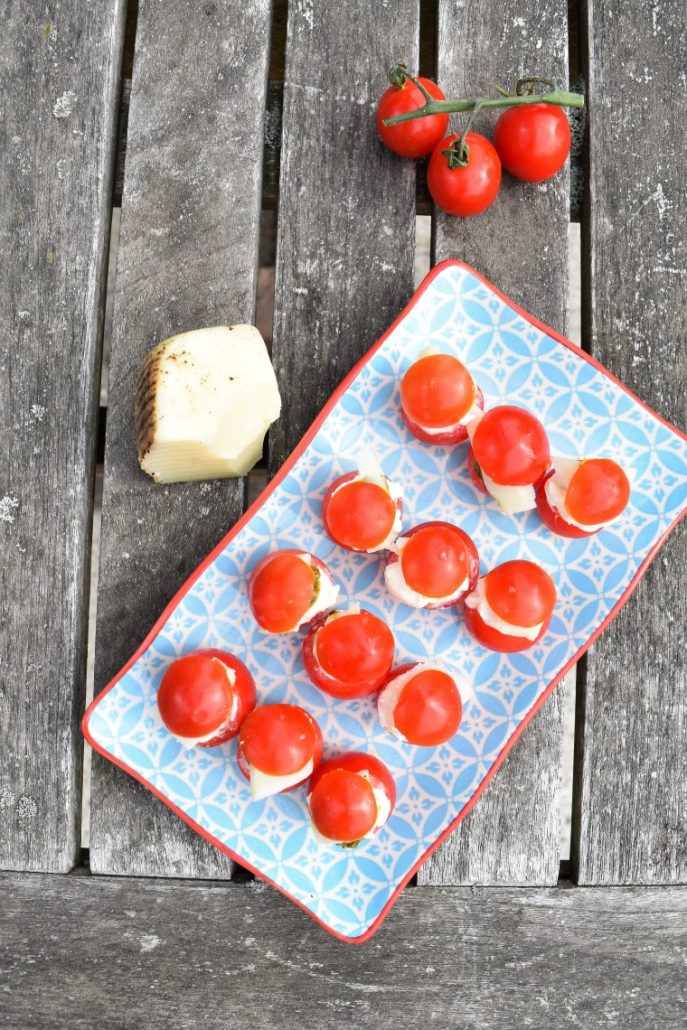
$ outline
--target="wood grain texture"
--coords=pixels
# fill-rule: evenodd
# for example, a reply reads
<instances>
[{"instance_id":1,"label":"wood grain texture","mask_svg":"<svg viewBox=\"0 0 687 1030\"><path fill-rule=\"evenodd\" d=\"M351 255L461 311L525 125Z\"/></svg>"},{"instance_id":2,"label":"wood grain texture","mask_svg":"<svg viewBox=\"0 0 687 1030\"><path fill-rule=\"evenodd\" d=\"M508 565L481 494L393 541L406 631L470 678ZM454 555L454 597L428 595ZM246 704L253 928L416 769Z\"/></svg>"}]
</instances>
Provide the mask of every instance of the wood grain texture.
<instances>
[{"instance_id":1,"label":"wood grain texture","mask_svg":"<svg viewBox=\"0 0 687 1030\"><path fill-rule=\"evenodd\" d=\"M269 34L270 0L245 5L234 0L155 2L141 0L129 119L127 162L118 263L109 393L96 654L96 690L101 689L123 664L184 580L230 527L242 510L244 481L233 480L157 486L138 469L133 420L134 382L141 359L154 344L173 334L200 326L253 321L256 289L263 120ZM230 874L230 863L129 777L96 757L93 772L91 862L95 872L214 876Z\"/></svg>"},{"instance_id":2,"label":"wood grain texture","mask_svg":"<svg viewBox=\"0 0 687 1030\"><path fill-rule=\"evenodd\" d=\"M556 692L532 723L477 806L418 874L418 883L556 883L559 869L559 803L562 727L562 697ZM499 196L487 213L472 219L454 219L437 212L435 219L435 259L460 258L471 264L515 301L557 330L565 332L567 293L568 170L547 184L522 184L505 175ZM438 77L447 96L493 95L493 83L514 84L520 75L538 74L567 84L567 6L565 2L499 4L486 0L439 0ZM498 115L478 116L474 129L488 132ZM458 118L453 128L466 124Z\"/></svg>"},{"instance_id":3,"label":"wood grain texture","mask_svg":"<svg viewBox=\"0 0 687 1030\"><path fill-rule=\"evenodd\" d=\"M687 889L496 888L477 891L467 888L418 888L406 890L383 926L370 941L357 947L337 941L286 900L264 885L206 884L89 877L5 877L0 879L0 1026L28 1028L148 1027L152 1030L231 1026L264 1030L280 1027L383 1028L436 1026L510 1030L514 1027L621 1027L625 1030L683 1026L687 1017L684 960L687 944Z\"/></svg>"},{"instance_id":4,"label":"wood grain texture","mask_svg":"<svg viewBox=\"0 0 687 1030\"><path fill-rule=\"evenodd\" d=\"M633 7L614 1L589 4L589 180L583 229L585 249L585 329L593 354L653 408L682 428L686 425L685 385L687 374L687 212L684 183L687 96L684 85L687 39L684 4L674 0ZM581 718L584 733L579 742L573 840L577 876L582 883L667 883L687 881L687 667L685 663L687 535L683 525L670 540L625 609L588 654Z\"/></svg>"},{"instance_id":5,"label":"wood grain texture","mask_svg":"<svg viewBox=\"0 0 687 1030\"><path fill-rule=\"evenodd\" d=\"M344 5L298 0L289 6L282 141L273 361L285 397L282 418L270 432L269 466L272 473L280 466L342 378L396 317L412 293L415 221L415 170L412 162L405 162L389 152L378 139L374 123L374 104L385 87L386 68L402 53L412 65L417 59L419 17L417 0L402 0L392 5L360 5L354 19Z\"/></svg>"},{"instance_id":6,"label":"wood grain texture","mask_svg":"<svg viewBox=\"0 0 687 1030\"><path fill-rule=\"evenodd\" d=\"M4 267L0 282L0 709L0 865L6 868L68 871L79 854L83 742L78 729L85 691L88 582L102 314L109 228L118 87L125 5L117 0L98 0L85 8L78 0L32 5L12 0L4 3L0 39L0 237Z\"/></svg>"}]
</instances>

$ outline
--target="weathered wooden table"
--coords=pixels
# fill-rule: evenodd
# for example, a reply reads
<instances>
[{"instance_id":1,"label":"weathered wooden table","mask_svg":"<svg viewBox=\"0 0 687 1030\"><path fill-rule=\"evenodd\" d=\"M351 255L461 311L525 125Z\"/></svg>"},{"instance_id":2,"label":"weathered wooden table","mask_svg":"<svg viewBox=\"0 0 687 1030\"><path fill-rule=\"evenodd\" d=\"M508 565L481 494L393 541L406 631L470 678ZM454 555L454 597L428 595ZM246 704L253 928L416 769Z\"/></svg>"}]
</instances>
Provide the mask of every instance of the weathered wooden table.
<instances>
[{"instance_id":1,"label":"weathered wooden table","mask_svg":"<svg viewBox=\"0 0 687 1030\"><path fill-rule=\"evenodd\" d=\"M561 868L558 841L562 707L556 696L541 711L476 809L420 872L375 938L358 949L332 939L275 892L250 881L137 784L101 759L93 762L90 849L82 853L80 828L89 565L95 472L106 418L102 536L96 643L96 691L117 671L186 576L226 531L245 503L239 480L156 488L137 469L132 429L133 377L151 344L187 327L254 319L261 208L279 207L273 358L286 403L269 442L268 472L277 469L336 384L399 312L412 292L417 189L415 165L394 159L376 140L371 114L391 59L401 57L437 76L451 96L480 91L529 71L565 80L570 54L585 75L588 109L582 225L584 340L593 353L664 417L685 425L685 35L683 3L588 2L577 31L564 0L353 3L295 0L272 11L269 0L139 0L47 0L41 5L5 0L0 48L2 104L0 342L0 584L0 890L0 1024L10 1026L196 1026L668 1026L685 1025L687 874L686 540L678 529L630 602L578 670L572 859ZM565 331L570 180L566 172L544 187L506 185L497 205L474 222L434 217L434 258L463 257L541 319ZM104 297L111 215L125 147L108 411L98 411Z\"/></svg>"}]
</instances>

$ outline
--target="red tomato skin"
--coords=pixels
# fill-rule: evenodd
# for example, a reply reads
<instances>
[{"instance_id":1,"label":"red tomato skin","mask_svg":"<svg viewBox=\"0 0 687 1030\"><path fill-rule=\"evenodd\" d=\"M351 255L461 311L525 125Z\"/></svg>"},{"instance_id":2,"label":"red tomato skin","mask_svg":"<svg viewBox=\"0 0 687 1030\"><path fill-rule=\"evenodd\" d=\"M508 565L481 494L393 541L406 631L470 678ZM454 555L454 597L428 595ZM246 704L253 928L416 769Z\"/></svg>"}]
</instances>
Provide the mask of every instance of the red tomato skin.
<instances>
[{"instance_id":1,"label":"red tomato skin","mask_svg":"<svg viewBox=\"0 0 687 1030\"><path fill-rule=\"evenodd\" d=\"M540 182L550 179L562 168L570 152L571 132L569 120L562 108L554 104L542 103L506 109L500 116L493 132L493 141L504 168L513 176L523 181Z\"/></svg>"},{"instance_id":2,"label":"red tomato skin","mask_svg":"<svg viewBox=\"0 0 687 1030\"><path fill-rule=\"evenodd\" d=\"M270 628L271 623L255 604L254 597L255 584L260 573L266 567L277 557L283 555L307 555L310 564L331 580L333 580L330 570L318 557L304 550L294 549L283 549L267 555L251 570L248 581L248 593L251 609L258 625L267 632L290 632L294 629L275 630ZM307 610L307 606L302 613Z\"/></svg>"},{"instance_id":3,"label":"red tomato skin","mask_svg":"<svg viewBox=\"0 0 687 1030\"><path fill-rule=\"evenodd\" d=\"M298 708L308 717L314 732L314 748L312 756L314 771L318 768L322 758L323 748L323 739L319 725L311 714L299 706L291 705L265 705L260 708L279 708L283 707ZM246 779L250 781L250 775L242 739L239 739L237 750L237 763L240 770ZM287 788L280 793L290 792L298 788L310 778L305 777L297 783ZM305 758L302 764L306 764L309 758Z\"/></svg>"},{"instance_id":4,"label":"red tomato skin","mask_svg":"<svg viewBox=\"0 0 687 1030\"><path fill-rule=\"evenodd\" d=\"M466 607L464 609L464 621L466 627L475 640L483 646L494 651L504 653L512 653L526 650L536 645L543 637L547 631L551 620L551 616L544 621L540 632L535 640L504 634L486 623L475 609Z\"/></svg>"},{"instance_id":5,"label":"red tomato skin","mask_svg":"<svg viewBox=\"0 0 687 1030\"><path fill-rule=\"evenodd\" d=\"M392 633L387 624L362 608L360 614L366 616L368 620L374 620L373 624L367 623L368 633L375 629L377 637L376 647L378 654L376 675L364 678L357 682L349 682L335 677L326 671L319 662L316 653L316 644L318 632L326 623L328 616L324 615L311 626L303 641L302 656L305 669L313 684L332 697L344 700L356 699L377 692L385 682L393 663L393 656L395 644ZM386 632L379 633L382 626Z\"/></svg>"},{"instance_id":6,"label":"red tomato skin","mask_svg":"<svg viewBox=\"0 0 687 1030\"><path fill-rule=\"evenodd\" d=\"M427 172L427 183L430 194L436 205L450 215L467 217L479 214L489 207L498 193L501 180L501 163L497 152L488 139L478 133L468 132L466 139L470 152L467 167L448 168L448 159L443 153L457 138L455 134L448 135L435 147L429 162Z\"/></svg>"},{"instance_id":7,"label":"red tomato skin","mask_svg":"<svg viewBox=\"0 0 687 1030\"><path fill-rule=\"evenodd\" d=\"M428 610L435 610L458 606L475 587L479 576L479 557L476 546L468 534L455 525L442 521L430 521L414 527L406 531L400 536L399 540L412 536L420 530L430 527L448 527L459 534L466 546L468 554L468 587L456 599L449 602L431 602L424 606ZM391 565L400 560L399 555L392 552L387 557L385 565Z\"/></svg>"},{"instance_id":8,"label":"red tomato skin","mask_svg":"<svg viewBox=\"0 0 687 1030\"><path fill-rule=\"evenodd\" d=\"M499 405L485 413L473 435L469 457L471 464L477 463L486 475L500 485L537 485L549 469L551 459L549 443L545 428L538 418L525 409L512 405Z\"/></svg>"},{"instance_id":9,"label":"red tomato skin","mask_svg":"<svg viewBox=\"0 0 687 1030\"><path fill-rule=\"evenodd\" d=\"M468 437L467 426L459 425L454 430L435 434L429 434L420 426L413 422L401 406L400 412L402 420L407 429L419 440L426 443L440 445L456 445L465 441ZM484 407L484 397L483 392L479 386L475 384L476 391L475 398L483 410Z\"/></svg>"},{"instance_id":10,"label":"red tomato skin","mask_svg":"<svg viewBox=\"0 0 687 1030\"><path fill-rule=\"evenodd\" d=\"M170 731L180 736L206 735L193 733L183 734L179 732L179 718L188 717L188 706L195 703L186 689L175 693L173 680L175 668L178 674L184 665L188 665L190 679L195 679L191 672L190 659L217 658L235 672L235 680L232 690L239 697L236 713L232 719L222 716L217 726L215 735L210 739L197 745L201 747L215 747L235 737L246 717L255 706L256 692L254 680L244 663L231 653L216 649L208 649L185 656L173 662L166 671L161 681L157 696L158 706L163 721ZM222 700L216 697L216 702Z\"/></svg>"},{"instance_id":11,"label":"red tomato skin","mask_svg":"<svg viewBox=\"0 0 687 1030\"><path fill-rule=\"evenodd\" d=\"M443 731L436 730L431 738L420 739L420 735L416 734L414 739L412 735L405 734L408 743L418 746L437 746L450 740L458 730L462 719L462 701L459 690L456 684L457 705L452 714L445 713ZM420 663L407 663L393 670L386 683L385 688L395 679L417 667ZM403 695L402 690L397 706L401 702Z\"/></svg>"},{"instance_id":12,"label":"red tomato skin","mask_svg":"<svg viewBox=\"0 0 687 1030\"><path fill-rule=\"evenodd\" d=\"M372 786L383 791L390 804L389 817L393 811L396 801L396 788L394 778L386 765L374 756L360 752L351 752L335 756L320 764L312 776L309 788L308 805L310 810L311 798L328 773L342 770L352 773L366 773L368 779ZM340 840L353 843L355 839L347 841L343 835ZM335 842L336 838L330 838Z\"/></svg>"},{"instance_id":13,"label":"red tomato skin","mask_svg":"<svg viewBox=\"0 0 687 1030\"><path fill-rule=\"evenodd\" d=\"M545 476L536 492L536 502L537 510L542 521L551 532L562 537L571 538L582 538L592 536L599 531L585 531L565 520L557 509L551 506L546 495L545 486L546 481L555 473L553 469Z\"/></svg>"},{"instance_id":14,"label":"red tomato skin","mask_svg":"<svg viewBox=\"0 0 687 1030\"><path fill-rule=\"evenodd\" d=\"M331 484L327 491L323 500L322 509L322 516L324 527L331 539L341 547L352 552L359 553L377 553L373 551L369 551L351 546L343 542L333 534L328 523L328 512L332 496L337 488L348 482L355 480L359 474L358 472L351 472L340 477ZM392 499L394 501L396 512L402 516L403 510L402 498Z\"/></svg>"},{"instance_id":15,"label":"red tomato skin","mask_svg":"<svg viewBox=\"0 0 687 1030\"><path fill-rule=\"evenodd\" d=\"M418 158L431 153L448 128L449 116L440 114L419 118L394 126L385 127L382 120L413 110L421 108L426 100L418 88L409 78L403 87L390 86L382 95L378 103L376 114L376 126L380 137L387 147L400 156L410 158ZM418 77L420 81L434 99L445 100L445 95L437 84L423 77Z\"/></svg>"}]
</instances>

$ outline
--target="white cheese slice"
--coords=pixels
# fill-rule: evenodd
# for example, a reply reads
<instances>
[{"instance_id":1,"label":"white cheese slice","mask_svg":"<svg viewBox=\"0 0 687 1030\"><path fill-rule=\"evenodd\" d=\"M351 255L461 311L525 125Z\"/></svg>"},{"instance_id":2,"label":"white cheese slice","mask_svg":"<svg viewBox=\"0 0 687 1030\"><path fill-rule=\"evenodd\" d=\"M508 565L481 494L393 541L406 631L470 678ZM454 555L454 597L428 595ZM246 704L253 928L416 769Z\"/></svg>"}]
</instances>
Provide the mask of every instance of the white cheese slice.
<instances>
[{"instance_id":1,"label":"white cheese slice","mask_svg":"<svg viewBox=\"0 0 687 1030\"><path fill-rule=\"evenodd\" d=\"M411 588L406 581L403 572L400 557L398 561L390 563L384 568L384 578L389 593L397 600L414 608L425 608L429 604L447 604L457 599L467 588L469 584L469 576L467 576L457 589L450 594L439 598L428 597ZM400 554L406 541L400 539L397 546L398 553Z\"/></svg>"},{"instance_id":2,"label":"white cheese slice","mask_svg":"<svg viewBox=\"0 0 687 1030\"><path fill-rule=\"evenodd\" d=\"M556 457L552 459L554 474L547 479L544 485L545 496L550 506L556 510L565 521L588 533L593 533L603 528L614 520L610 519L598 524L584 524L573 518L568 511L565 500L570 481L584 459L575 459L560 457Z\"/></svg>"},{"instance_id":3,"label":"white cheese slice","mask_svg":"<svg viewBox=\"0 0 687 1030\"><path fill-rule=\"evenodd\" d=\"M312 774L313 770L313 759L311 758L302 768L293 773L286 775L270 775L265 773L248 763L251 796L251 800L261 800L265 798L282 792L290 787L294 786Z\"/></svg>"},{"instance_id":4,"label":"white cheese slice","mask_svg":"<svg viewBox=\"0 0 687 1030\"><path fill-rule=\"evenodd\" d=\"M264 341L258 330L250 324L199 329L172 337L156 346L147 356L140 369L136 390L136 429L140 467L157 482L164 483L245 475L260 457L265 434L270 424L280 416L281 403L277 382Z\"/></svg>"},{"instance_id":5,"label":"white cheese slice","mask_svg":"<svg viewBox=\"0 0 687 1030\"><path fill-rule=\"evenodd\" d=\"M536 506L536 496L534 486L530 484L517 486L509 486L496 483L481 470L482 479L487 490L497 503L500 511L507 515L533 510Z\"/></svg>"},{"instance_id":6,"label":"white cheese slice","mask_svg":"<svg viewBox=\"0 0 687 1030\"><path fill-rule=\"evenodd\" d=\"M534 641L540 633L543 623L530 627L523 627L512 624L503 619L492 609L487 600L484 581L485 577L478 579L476 587L465 599L465 606L471 609L475 609L486 624L505 635L522 638Z\"/></svg>"},{"instance_id":7,"label":"white cheese slice","mask_svg":"<svg viewBox=\"0 0 687 1030\"><path fill-rule=\"evenodd\" d=\"M319 590L316 599L305 612L297 624L292 629L296 630L312 621L317 615L332 607L336 604L340 590L339 586L334 584L333 580L323 570L318 567L319 575ZM306 563L310 565L310 558L308 554L299 555Z\"/></svg>"}]
</instances>

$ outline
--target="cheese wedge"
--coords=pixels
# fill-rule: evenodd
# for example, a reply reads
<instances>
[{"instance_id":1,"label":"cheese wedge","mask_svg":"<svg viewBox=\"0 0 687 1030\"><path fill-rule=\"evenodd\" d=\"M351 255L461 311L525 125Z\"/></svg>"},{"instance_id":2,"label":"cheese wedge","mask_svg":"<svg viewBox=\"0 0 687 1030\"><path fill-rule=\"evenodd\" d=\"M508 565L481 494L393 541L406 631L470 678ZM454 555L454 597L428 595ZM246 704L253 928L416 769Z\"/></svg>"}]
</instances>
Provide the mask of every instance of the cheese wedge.
<instances>
[{"instance_id":1,"label":"cheese wedge","mask_svg":"<svg viewBox=\"0 0 687 1030\"><path fill-rule=\"evenodd\" d=\"M140 368L136 389L135 417L139 462L144 472L160 483L244 476L261 456L266 430L280 415L281 401L277 382L264 341L257 328L250 324L199 329L169 338L151 350Z\"/></svg>"}]
</instances>

